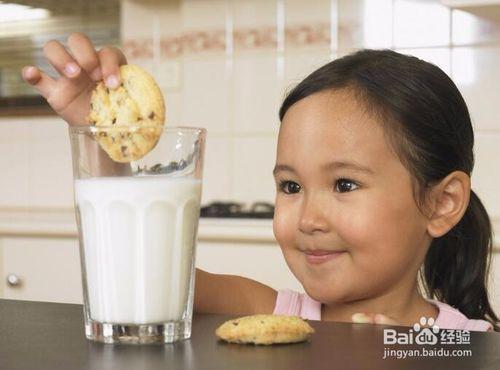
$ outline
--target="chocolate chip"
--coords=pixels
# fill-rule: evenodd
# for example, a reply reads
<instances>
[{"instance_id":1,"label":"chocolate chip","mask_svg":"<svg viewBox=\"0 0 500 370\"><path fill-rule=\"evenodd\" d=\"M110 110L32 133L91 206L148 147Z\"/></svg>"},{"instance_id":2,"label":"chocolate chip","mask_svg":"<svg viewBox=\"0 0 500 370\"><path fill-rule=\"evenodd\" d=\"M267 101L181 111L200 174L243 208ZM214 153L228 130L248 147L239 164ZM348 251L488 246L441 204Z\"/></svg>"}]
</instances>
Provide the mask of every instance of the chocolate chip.
<instances>
[{"instance_id":1,"label":"chocolate chip","mask_svg":"<svg viewBox=\"0 0 500 370\"><path fill-rule=\"evenodd\" d=\"M234 326L238 326L238 322L234 322L232 323Z\"/></svg>"},{"instance_id":2,"label":"chocolate chip","mask_svg":"<svg viewBox=\"0 0 500 370\"><path fill-rule=\"evenodd\" d=\"M112 123L113 124L117 123L116 122L116 118L113 118Z\"/></svg>"},{"instance_id":3,"label":"chocolate chip","mask_svg":"<svg viewBox=\"0 0 500 370\"><path fill-rule=\"evenodd\" d=\"M148 117L150 119L154 119L155 117L155 112L154 111L150 113Z\"/></svg>"},{"instance_id":4,"label":"chocolate chip","mask_svg":"<svg viewBox=\"0 0 500 370\"><path fill-rule=\"evenodd\" d=\"M121 146L121 149L122 155L126 156L127 146Z\"/></svg>"}]
</instances>

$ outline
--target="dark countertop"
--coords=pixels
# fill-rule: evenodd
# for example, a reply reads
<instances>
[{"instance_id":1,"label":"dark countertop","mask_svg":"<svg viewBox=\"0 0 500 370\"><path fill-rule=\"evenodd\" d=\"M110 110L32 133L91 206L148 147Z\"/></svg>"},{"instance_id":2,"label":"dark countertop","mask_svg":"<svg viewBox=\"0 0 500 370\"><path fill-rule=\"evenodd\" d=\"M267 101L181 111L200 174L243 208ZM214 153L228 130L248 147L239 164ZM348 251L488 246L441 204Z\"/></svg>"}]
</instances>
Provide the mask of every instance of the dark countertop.
<instances>
[{"instance_id":1,"label":"dark countertop","mask_svg":"<svg viewBox=\"0 0 500 370\"><path fill-rule=\"evenodd\" d=\"M403 369L500 369L500 333L470 332L470 345L451 345L437 344L435 348L472 350L472 357L415 357L404 359L384 359L383 329L388 327L377 325L309 321L316 331L309 342L289 345L263 346L228 344L218 341L214 334L215 327L232 317L226 315L196 314L193 323L193 333L190 340L173 344L142 346L101 344L87 341L84 336L83 314L81 305L5 300L0 300L0 370L107 369L133 370L162 369L236 369L240 370L253 369ZM421 346L399 345L400 349L421 349ZM402 333L408 333L409 327L391 327Z\"/></svg>"}]
</instances>

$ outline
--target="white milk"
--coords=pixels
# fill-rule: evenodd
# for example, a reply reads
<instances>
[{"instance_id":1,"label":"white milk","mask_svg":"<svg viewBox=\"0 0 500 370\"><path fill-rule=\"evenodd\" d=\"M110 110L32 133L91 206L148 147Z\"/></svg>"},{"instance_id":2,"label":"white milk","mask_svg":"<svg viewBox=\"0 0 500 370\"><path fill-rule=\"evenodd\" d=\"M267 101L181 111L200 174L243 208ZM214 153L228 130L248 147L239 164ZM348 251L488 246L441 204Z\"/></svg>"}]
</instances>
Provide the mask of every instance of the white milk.
<instances>
[{"instance_id":1,"label":"white milk","mask_svg":"<svg viewBox=\"0 0 500 370\"><path fill-rule=\"evenodd\" d=\"M99 322L141 324L181 320L187 307L191 270L194 266L194 255L201 197L201 180L181 178L169 178L160 175L154 176L80 179L75 181L75 197L83 237L86 280L91 318Z\"/></svg>"}]
</instances>

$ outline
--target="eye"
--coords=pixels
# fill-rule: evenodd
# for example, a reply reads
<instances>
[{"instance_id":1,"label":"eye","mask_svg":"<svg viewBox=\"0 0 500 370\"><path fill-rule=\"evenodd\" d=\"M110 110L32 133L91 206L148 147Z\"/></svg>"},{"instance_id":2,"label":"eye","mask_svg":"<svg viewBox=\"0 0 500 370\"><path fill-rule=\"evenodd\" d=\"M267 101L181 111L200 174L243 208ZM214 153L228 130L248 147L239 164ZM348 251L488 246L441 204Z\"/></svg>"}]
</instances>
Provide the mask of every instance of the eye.
<instances>
[{"instance_id":1,"label":"eye","mask_svg":"<svg viewBox=\"0 0 500 370\"><path fill-rule=\"evenodd\" d=\"M357 183L349 179L345 179L341 178L343 179L339 179L336 181L335 190L340 193L350 192L357 189L359 187Z\"/></svg>"},{"instance_id":2,"label":"eye","mask_svg":"<svg viewBox=\"0 0 500 370\"><path fill-rule=\"evenodd\" d=\"M300 190L300 185L292 181L286 180L282 180L279 182L279 186L280 190L287 194L291 194L298 193Z\"/></svg>"}]
</instances>

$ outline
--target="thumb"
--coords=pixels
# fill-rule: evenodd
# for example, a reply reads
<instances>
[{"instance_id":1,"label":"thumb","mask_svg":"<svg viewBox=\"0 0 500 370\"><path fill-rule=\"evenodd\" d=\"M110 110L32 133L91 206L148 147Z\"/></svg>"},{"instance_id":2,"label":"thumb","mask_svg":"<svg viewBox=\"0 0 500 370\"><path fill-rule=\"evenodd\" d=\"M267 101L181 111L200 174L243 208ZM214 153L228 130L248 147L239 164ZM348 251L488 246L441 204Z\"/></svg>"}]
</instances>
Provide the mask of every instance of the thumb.
<instances>
[{"instance_id":1,"label":"thumb","mask_svg":"<svg viewBox=\"0 0 500 370\"><path fill-rule=\"evenodd\" d=\"M399 325L401 324L394 319L388 316L381 314L375 314L374 317L374 323L378 324L391 325Z\"/></svg>"},{"instance_id":2,"label":"thumb","mask_svg":"<svg viewBox=\"0 0 500 370\"><path fill-rule=\"evenodd\" d=\"M48 98L51 92L54 88L56 83L53 78L48 75L34 66L25 66L22 70L21 74L23 78L26 82L32 86L46 99Z\"/></svg>"}]
</instances>

